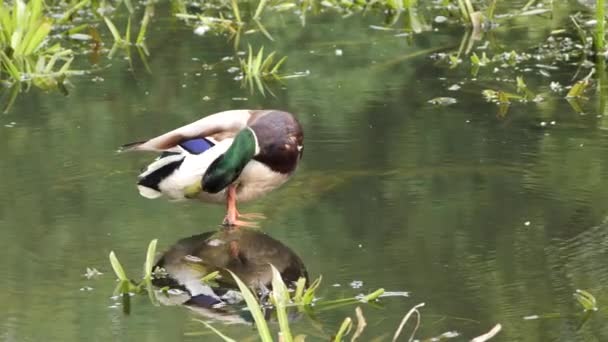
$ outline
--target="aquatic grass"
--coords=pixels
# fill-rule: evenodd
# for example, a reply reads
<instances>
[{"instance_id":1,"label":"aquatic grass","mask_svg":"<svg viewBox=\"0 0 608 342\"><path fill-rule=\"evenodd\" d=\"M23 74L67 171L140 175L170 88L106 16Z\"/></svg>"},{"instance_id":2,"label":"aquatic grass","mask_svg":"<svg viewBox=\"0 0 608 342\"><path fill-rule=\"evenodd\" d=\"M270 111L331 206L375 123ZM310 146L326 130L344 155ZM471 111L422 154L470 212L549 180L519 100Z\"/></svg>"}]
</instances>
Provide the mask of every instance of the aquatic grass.
<instances>
[{"instance_id":1,"label":"aquatic grass","mask_svg":"<svg viewBox=\"0 0 608 342\"><path fill-rule=\"evenodd\" d=\"M218 284L214 281L219 278L220 278L220 273L219 271L215 271L208 274L207 274L200 279L201 282L212 286L212 287L216 287L217 285Z\"/></svg>"},{"instance_id":2,"label":"aquatic grass","mask_svg":"<svg viewBox=\"0 0 608 342\"><path fill-rule=\"evenodd\" d=\"M340 326L334 338L333 339L334 342L338 342L342 341L343 337L349 334L352 327L352 320L350 317L346 317Z\"/></svg>"},{"instance_id":3,"label":"aquatic grass","mask_svg":"<svg viewBox=\"0 0 608 342\"><path fill-rule=\"evenodd\" d=\"M581 99L585 99L584 95L586 91L591 83L591 78L596 71L594 67L584 78L580 80L573 84L566 96L567 99L573 99L571 98Z\"/></svg>"},{"instance_id":4,"label":"aquatic grass","mask_svg":"<svg viewBox=\"0 0 608 342\"><path fill-rule=\"evenodd\" d=\"M4 114L8 113L15 101L20 91L20 85L18 84L14 84L13 86L7 87L1 86L5 88L5 90L0 93L0 101L3 105L1 109Z\"/></svg>"},{"instance_id":5,"label":"aquatic grass","mask_svg":"<svg viewBox=\"0 0 608 342\"><path fill-rule=\"evenodd\" d=\"M583 307L584 311L598 311L597 302L594 296L590 293L584 290L578 289L577 289L573 296L582 307Z\"/></svg>"},{"instance_id":6,"label":"aquatic grass","mask_svg":"<svg viewBox=\"0 0 608 342\"><path fill-rule=\"evenodd\" d=\"M272 265L270 265L272 270L272 291L270 295L271 301L274 306L275 307L280 328L280 338L285 342L293 342L293 339L290 328L288 318L286 307L290 302L290 297L289 292L278 270Z\"/></svg>"},{"instance_id":7,"label":"aquatic grass","mask_svg":"<svg viewBox=\"0 0 608 342\"><path fill-rule=\"evenodd\" d=\"M270 302L262 304L252 290L235 274L228 270L240 291L257 328L256 334L264 342L269 342L274 340L271 333L269 310L273 309L278 321L278 340L286 342L301 342L305 340L305 335L293 335L287 312L292 307L313 306L313 301L307 298L314 298L314 292L321 282L321 277L314 281L309 288L305 289L306 280L302 277L295 282L295 290L291 291L283 280L279 272L273 265L269 265L272 272L272 290L268 296ZM109 255L110 264L119 281L114 293L120 295L123 302L123 310L126 315L130 313L131 305L130 298L132 294L148 293L154 304L158 303L151 283L152 277L160 270L152 270L158 240L154 239L149 243L144 264L144 275L142 281L135 283L130 279L115 253L111 251ZM367 325L367 322L360 307L355 308L356 321L356 328L351 317L346 317L331 338L332 342L343 341L352 333L351 341L355 341L361 337ZM324 304L345 303L363 303L375 301L384 293L384 289L379 289L365 296L331 301L318 301L314 306L315 308ZM199 319L195 319L224 341L231 342L236 341L224 334L209 323ZM415 313L423 304L414 307L406 316L396 331L394 341L400 334L411 315ZM201 281L210 281L219 277L219 272L214 272L203 277ZM418 323L411 336L413 336L420 322L420 315L418 311ZM474 340L477 341L486 341L486 339Z\"/></svg>"},{"instance_id":8,"label":"aquatic grass","mask_svg":"<svg viewBox=\"0 0 608 342\"><path fill-rule=\"evenodd\" d=\"M113 270L117 277L118 277L119 281L129 281L125 271L113 250L111 251L109 255L110 262Z\"/></svg>"},{"instance_id":9,"label":"aquatic grass","mask_svg":"<svg viewBox=\"0 0 608 342\"><path fill-rule=\"evenodd\" d=\"M304 306L312 304L314 300L316 291L320 285L322 280L322 276L318 276L320 277L316 279L304 291L303 289L305 285L305 280L303 281L299 280L297 283L298 287L296 289L296 295L293 299L297 305L304 305ZM299 293L302 293L302 295L298 296Z\"/></svg>"},{"instance_id":10,"label":"aquatic grass","mask_svg":"<svg viewBox=\"0 0 608 342\"><path fill-rule=\"evenodd\" d=\"M293 296L283 280L278 270L272 265L270 265L272 272L272 291L269 295L270 301L275 311L279 326L279 340L287 342L299 341L303 341L305 337L304 335L293 336L290 325L287 312L289 307L295 306L299 307L311 305L314 292L318 287L321 281L319 277L308 289L304 290L305 279L301 278L296 282L296 286ZM257 329L258 336L263 341L273 341L269 327L270 323L264 314L264 309L254 294L242 280L235 274L230 271L229 272L235 281L241 292L249 310L253 316ZM348 316L339 328L332 341L342 341L345 336L349 334L352 327L352 319ZM357 323L356 336L359 337L362 333L366 325L365 319L362 314L360 308L357 308ZM225 341L231 341L232 339L224 335L216 329L206 322L203 323ZM371 295L366 296L364 301L377 299L384 290L381 289L376 291ZM351 298L346 298L352 302L359 302ZM356 338L352 338L353 342Z\"/></svg>"},{"instance_id":11,"label":"aquatic grass","mask_svg":"<svg viewBox=\"0 0 608 342\"><path fill-rule=\"evenodd\" d=\"M596 0L596 19L597 23L596 30L596 51L598 55L604 53L605 45L605 0ZM598 58L604 58L602 55Z\"/></svg>"},{"instance_id":12,"label":"aquatic grass","mask_svg":"<svg viewBox=\"0 0 608 342\"><path fill-rule=\"evenodd\" d=\"M236 0L231 0L231 7L235 18L238 25L242 25L243 23L238 5L238 1Z\"/></svg>"},{"instance_id":13,"label":"aquatic grass","mask_svg":"<svg viewBox=\"0 0 608 342\"><path fill-rule=\"evenodd\" d=\"M59 25L65 23L79 10L89 5L90 5L90 0L82 0L70 8L65 11L62 16L58 21Z\"/></svg>"},{"instance_id":14,"label":"aquatic grass","mask_svg":"<svg viewBox=\"0 0 608 342\"><path fill-rule=\"evenodd\" d=\"M143 292L143 290L151 284L154 272L153 268L157 244L157 239L153 239L149 244L146 252L146 256L143 269L143 276L141 281L136 283L128 277L126 272L119 260L114 251L109 252L109 259L113 270L118 279L119 283L117 287L118 292L123 294L128 292L139 293Z\"/></svg>"},{"instance_id":15,"label":"aquatic grass","mask_svg":"<svg viewBox=\"0 0 608 342\"><path fill-rule=\"evenodd\" d=\"M142 278L146 281L151 281L152 279L153 268L155 260L156 249L157 245L157 239L153 239L149 244L146 255L146 260L144 266L144 278Z\"/></svg>"},{"instance_id":16,"label":"aquatic grass","mask_svg":"<svg viewBox=\"0 0 608 342\"><path fill-rule=\"evenodd\" d=\"M130 45L130 35L131 21L131 17L128 17L127 28L126 26L125 32L124 39L120 32L109 17L103 15L103 19L111 34L114 40L115 44L122 45Z\"/></svg>"},{"instance_id":17,"label":"aquatic grass","mask_svg":"<svg viewBox=\"0 0 608 342\"><path fill-rule=\"evenodd\" d=\"M267 88L264 81L275 80L279 80L282 78L278 71L288 57L285 56L275 63L274 59L276 54L274 51L265 56L264 53L264 47L261 47L255 55L250 44L248 47L248 55L246 59L240 59L240 64L243 75L244 82L249 85L251 91L253 92L254 84L260 92L264 95Z\"/></svg>"},{"instance_id":18,"label":"aquatic grass","mask_svg":"<svg viewBox=\"0 0 608 342\"><path fill-rule=\"evenodd\" d=\"M482 26L483 16L481 12L475 10L471 0L457 0L457 4L463 23L469 25L477 30ZM494 7L491 7L491 12L493 16Z\"/></svg>"},{"instance_id":19,"label":"aquatic grass","mask_svg":"<svg viewBox=\"0 0 608 342\"><path fill-rule=\"evenodd\" d=\"M52 20L44 16L43 11L44 4L42 0L33 0L26 3L21 0L15 0L12 6L4 3L0 3L0 40L0 47L5 50L10 47L11 55L17 57L29 56L41 49L52 28Z\"/></svg>"},{"instance_id":20,"label":"aquatic grass","mask_svg":"<svg viewBox=\"0 0 608 342\"><path fill-rule=\"evenodd\" d=\"M138 35L136 39L136 45L140 46L144 44L144 42L147 30L151 17L154 16L154 10L155 8L153 4L148 4L146 7L141 21L140 28Z\"/></svg>"},{"instance_id":21,"label":"aquatic grass","mask_svg":"<svg viewBox=\"0 0 608 342\"><path fill-rule=\"evenodd\" d=\"M261 307L256 298L248 287L240 278L230 271L228 271L232 276L240 290L249 310L253 317L257 328L257 332L259 336L263 342L272 342L273 340Z\"/></svg>"},{"instance_id":22,"label":"aquatic grass","mask_svg":"<svg viewBox=\"0 0 608 342\"><path fill-rule=\"evenodd\" d=\"M62 48L60 44L49 45L49 36L54 24L53 20L45 15L43 11L45 7L43 0L33 0L26 3L21 0L16 0L11 4L0 2L0 81L6 77L13 83L26 83L26 91L31 84L44 90L58 89L62 93L67 95L67 89L64 83L68 75L81 72L75 72L69 69L74 58L71 49ZM79 3L67 10L84 6Z\"/></svg>"},{"instance_id":23,"label":"aquatic grass","mask_svg":"<svg viewBox=\"0 0 608 342\"><path fill-rule=\"evenodd\" d=\"M268 0L260 0L257 7L253 17L252 19L255 20L259 20L268 2Z\"/></svg>"}]
</instances>

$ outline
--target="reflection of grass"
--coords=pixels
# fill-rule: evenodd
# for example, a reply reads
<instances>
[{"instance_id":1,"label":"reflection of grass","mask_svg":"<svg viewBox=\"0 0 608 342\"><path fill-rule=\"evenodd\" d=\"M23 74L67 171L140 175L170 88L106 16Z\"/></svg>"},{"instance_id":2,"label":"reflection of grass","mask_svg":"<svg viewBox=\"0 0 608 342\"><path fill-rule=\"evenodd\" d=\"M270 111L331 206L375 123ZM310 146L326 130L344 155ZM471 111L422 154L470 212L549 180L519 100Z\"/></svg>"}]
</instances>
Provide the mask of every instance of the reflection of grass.
<instances>
[{"instance_id":1,"label":"reflection of grass","mask_svg":"<svg viewBox=\"0 0 608 342\"><path fill-rule=\"evenodd\" d=\"M604 52L605 40L605 36L604 23L605 17L604 13L605 9L605 4L604 0L596 0L596 18L597 22L596 33L596 49L598 54L602 54ZM603 56L598 58L604 58Z\"/></svg>"},{"instance_id":2,"label":"reflection of grass","mask_svg":"<svg viewBox=\"0 0 608 342\"><path fill-rule=\"evenodd\" d=\"M272 291L269 296L271 302L274 308L279 325L279 340L287 342L296 341L303 341L306 335L298 335L294 338L292 332L288 318L288 309L293 307L302 312L311 306L315 296L315 292L320 283L320 278L314 282L308 289L305 289L305 281L303 277L297 282L295 291L292 294L284 282L279 272L275 267L271 265L272 271ZM251 290L233 273L231 273L237 284L247 304L247 306L253 317L257 328L258 335L263 342L270 342L273 340L269 327L269 322L265 315L262 306ZM360 299L348 299L322 303L326 304L330 304L338 302L350 304L354 302L366 302L375 300L384 293L384 289L380 289ZM342 341L342 338L350 333L352 325L351 317L347 317L344 321L332 341ZM363 318L359 318L358 336L363 330L364 326L362 322L366 322ZM217 334L226 341L234 341L223 335L216 330L212 329ZM358 317L363 317L359 312ZM210 328L209 324L205 324Z\"/></svg>"},{"instance_id":3,"label":"reflection of grass","mask_svg":"<svg viewBox=\"0 0 608 342\"><path fill-rule=\"evenodd\" d=\"M128 314L130 309L130 294L147 292L152 302L156 304L156 299L152 290L152 275L157 243L156 238L149 243L146 256L143 279L137 283L130 279L113 251L110 252L109 257L111 265L115 273L118 278L119 282L114 291L114 295L121 295L123 302L123 311Z\"/></svg>"},{"instance_id":4,"label":"reflection of grass","mask_svg":"<svg viewBox=\"0 0 608 342\"><path fill-rule=\"evenodd\" d=\"M251 46L249 46L247 59L241 59L240 62L241 68L244 76L244 80L249 86L252 91L255 85L260 92L264 95L266 86L264 82L271 80L280 80L281 78L278 72L281 66L287 58L286 56L282 57L279 61L275 63L274 60L276 52L272 52L264 57L264 46L255 55L253 52Z\"/></svg>"}]
</instances>

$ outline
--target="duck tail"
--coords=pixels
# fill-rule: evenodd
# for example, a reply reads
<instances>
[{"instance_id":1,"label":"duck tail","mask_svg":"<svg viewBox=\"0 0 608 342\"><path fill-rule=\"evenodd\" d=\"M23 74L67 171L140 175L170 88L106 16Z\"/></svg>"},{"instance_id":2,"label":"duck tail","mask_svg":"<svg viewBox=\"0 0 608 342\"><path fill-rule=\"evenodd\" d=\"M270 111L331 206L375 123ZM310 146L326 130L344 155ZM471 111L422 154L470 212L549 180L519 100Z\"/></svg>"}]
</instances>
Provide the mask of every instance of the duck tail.
<instances>
[{"instance_id":1,"label":"duck tail","mask_svg":"<svg viewBox=\"0 0 608 342\"><path fill-rule=\"evenodd\" d=\"M128 143L123 145L118 148L117 152L120 153L139 150L139 147L147 142L147 140L143 141L140 141Z\"/></svg>"},{"instance_id":2,"label":"duck tail","mask_svg":"<svg viewBox=\"0 0 608 342\"><path fill-rule=\"evenodd\" d=\"M170 153L164 156L163 156L147 166L145 170L138 177L138 181L137 185L140 195L149 199L154 199L160 197L162 194L160 187L161 182L174 173L181 165L185 157L180 154Z\"/></svg>"}]
</instances>

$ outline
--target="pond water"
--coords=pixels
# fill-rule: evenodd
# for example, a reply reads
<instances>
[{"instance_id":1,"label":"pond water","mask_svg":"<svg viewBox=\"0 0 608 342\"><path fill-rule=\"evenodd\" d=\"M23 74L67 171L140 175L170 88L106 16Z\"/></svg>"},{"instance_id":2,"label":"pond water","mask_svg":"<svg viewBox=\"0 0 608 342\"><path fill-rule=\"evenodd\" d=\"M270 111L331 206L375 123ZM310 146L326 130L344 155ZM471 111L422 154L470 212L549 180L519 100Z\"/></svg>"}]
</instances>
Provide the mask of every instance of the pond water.
<instances>
[{"instance_id":1,"label":"pond water","mask_svg":"<svg viewBox=\"0 0 608 342\"><path fill-rule=\"evenodd\" d=\"M378 305L361 305L369 325L362 340L390 339L404 314L413 306L424 301L418 338L429 338L451 330L462 334L454 340L469 340L501 322L503 330L494 341L607 341L608 222L608 125L595 85L578 111L564 99L565 93L551 91L551 81L568 87L591 71L578 60L563 62L530 59L509 67L500 61L481 68L473 77L468 55L463 52L461 65L453 67L435 54L457 52L468 30L458 23L436 24L432 15L425 20L430 30L403 36L400 31L375 29L384 19L374 12L345 18L332 12L308 16L304 27L293 13L267 15L265 22L274 42L259 34L244 35L240 51L249 43L288 57L283 73L305 75L269 85L275 96L243 88L229 69L238 65L231 41L218 34L195 35L192 28L161 13L169 9L161 7L147 35L149 73L135 49L129 62L124 51L118 50L112 59L100 56L95 74L72 78L69 97L32 90L19 96L8 113L0 116L0 248L3 261L0 265L0 339L7 341L133 341L220 340L194 319L198 315L182 307L155 307L142 295L133 298L131 315L125 316L112 294L116 282L107 255L113 249L131 276L139 277L147 243L157 237L160 252L182 238L218 228L225 210L220 206L140 198L134 185L137 172L154 156L114 153L121 144L155 135L214 112L238 108L280 108L296 113L305 130L305 150L302 165L289 183L261 200L241 206L243 210L265 213L262 230L292 248L303 260L312 278L324 275L319 295L324 298L348 297L382 288L388 291L408 291L409 297L382 298ZM553 31L571 26L569 15L581 9L574 0L543 14L502 19L500 26L472 41L472 51L492 56L511 51L534 53ZM327 340L347 315L354 318L355 305L318 313L318 323L302 316L292 329L308 335L309 340ZM512 104L505 115L482 95L484 88L516 92L515 76L523 76L529 89L544 101ZM582 308L572 296L576 289L585 289L597 298L599 308L581 328ZM255 340L253 326L215 326L238 340ZM453 97L457 103L445 106L428 103L438 97ZM88 266L104 274L89 280L83 275ZM78 67L91 69L92 58L81 57ZM522 8L527 1L513 1L513 8Z\"/></svg>"}]
</instances>

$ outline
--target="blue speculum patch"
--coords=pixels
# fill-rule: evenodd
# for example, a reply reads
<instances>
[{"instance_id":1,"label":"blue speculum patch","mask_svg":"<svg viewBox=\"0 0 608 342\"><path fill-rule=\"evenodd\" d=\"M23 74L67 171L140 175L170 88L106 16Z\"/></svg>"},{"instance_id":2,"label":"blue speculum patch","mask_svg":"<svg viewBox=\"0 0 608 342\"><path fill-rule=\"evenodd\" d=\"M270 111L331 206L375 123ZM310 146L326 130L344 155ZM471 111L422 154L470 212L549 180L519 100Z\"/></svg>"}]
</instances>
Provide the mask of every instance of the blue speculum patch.
<instances>
[{"instance_id":1,"label":"blue speculum patch","mask_svg":"<svg viewBox=\"0 0 608 342\"><path fill-rule=\"evenodd\" d=\"M184 149L190 153L195 154L201 154L215 145L212 142L204 138L196 138L181 142L179 145Z\"/></svg>"}]
</instances>

